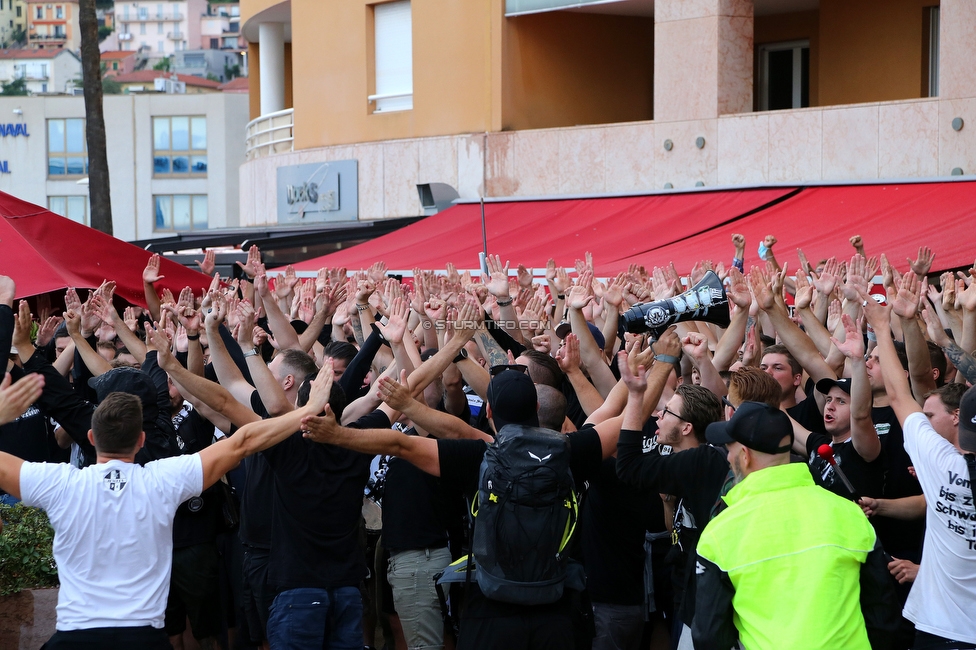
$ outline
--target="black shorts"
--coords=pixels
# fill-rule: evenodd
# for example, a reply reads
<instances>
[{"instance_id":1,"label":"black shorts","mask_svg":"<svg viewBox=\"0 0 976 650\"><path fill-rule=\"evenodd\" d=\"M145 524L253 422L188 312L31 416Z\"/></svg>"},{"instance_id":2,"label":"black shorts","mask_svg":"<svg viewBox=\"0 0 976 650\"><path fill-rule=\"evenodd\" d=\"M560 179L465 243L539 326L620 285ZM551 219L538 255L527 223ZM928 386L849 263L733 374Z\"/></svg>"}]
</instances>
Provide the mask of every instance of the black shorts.
<instances>
[{"instance_id":1,"label":"black shorts","mask_svg":"<svg viewBox=\"0 0 976 650\"><path fill-rule=\"evenodd\" d=\"M107 648L137 648L141 650L171 650L172 647L164 631L150 626L140 627L109 627L67 631L57 631L46 644L42 646L42 650L103 650Z\"/></svg>"},{"instance_id":2,"label":"black shorts","mask_svg":"<svg viewBox=\"0 0 976 650\"><path fill-rule=\"evenodd\" d=\"M185 630L188 617L194 638L199 639L218 636L222 631L222 617L219 578L219 560L215 542L174 549L170 588L165 615L165 631L168 636L181 635Z\"/></svg>"}]
</instances>

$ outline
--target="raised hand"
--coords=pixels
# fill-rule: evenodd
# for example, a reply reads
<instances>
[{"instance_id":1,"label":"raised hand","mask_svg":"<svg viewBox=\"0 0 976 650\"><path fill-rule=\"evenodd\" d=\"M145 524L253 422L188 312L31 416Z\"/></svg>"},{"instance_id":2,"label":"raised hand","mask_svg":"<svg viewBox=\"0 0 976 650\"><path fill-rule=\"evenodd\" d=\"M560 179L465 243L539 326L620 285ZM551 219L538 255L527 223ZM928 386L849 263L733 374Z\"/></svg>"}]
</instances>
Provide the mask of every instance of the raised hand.
<instances>
[{"instance_id":1,"label":"raised hand","mask_svg":"<svg viewBox=\"0 0 976 650\"><path fill-rule=\"evenodd\" d=\"M832 293L838 281L839 275L839 266L835 257L831 257L825 263L819 275L813 277L812 284L820 294L826 296Z\"/></svg>"},{"instance_id":2,"label":"raised hand","mask_svg":"<svg viewBox=\"0 0 976 650\"><path fill-rule=\"evenodd\" d=\"M744 254L746 242L744 235L737 233L731 235L731 240L735 250L735 258L740 260L744 259Z\"/></svg>"},{"instance_id":3,"label":"raised hand","mask_svg":"<svg viewBox=\"0 0 976 650\"><path fill-rule=\"evenodd\" d=\"M921 246L918 251L916 260L911 260L911 258L906 258L910 265L913 272L920 278L926 276L930 270L935 256L932 250L926 246Z\"/></svg>"},{"instance_id":4,"label":"raised hand","mask_svg":"<svg viewBox=\"0 0 976 650\"><path fill-rule=\"evenodd\" d=\"M891 302L892 309L899 317L907 319L912 319L916 316L919 304L919 300L923 283L919 281L919 276L912 274L905 274L902 278L896 294Z\"/></svg>"},{"instance_id":5,"label":"raised hand","mask_svg":"<svg viewBox=\"0 0 976 650\"><path fill-rule=\"evenodd\" d=\"M525 288L531 288L533 283L533 273L534 269L527 269L524 265L520 264L517 267L517 277L519 286Z\"/></svg>"},{"instance_id":6,"label":"raised hand","mask_svg":"<svg viewBox=\"0 0 976 650\"><path fill-rule=\"evenodd\" d=\"M398 411L403 411L409 407L413 397L409 388L407 388L408 383L406 371L401 371L399 382L391 377L382 377L379 381L377 387L377 397L394 409Z\"/></svg>"},{"instance_id":7,"label":"raised hand","mask_svg":"<svg viewBox=\"0 0 976 650\"><path fill-rule=\"evenodd\" d=\"M680 356L682 346L679 338L675 331L676 326L672 325L662 333L658 340L651 345L655 356L660 355L672 356L676 357Z\"/></svg>"},{"instance_id":8,"label":"raised hand","mask_svg":"<svg viewBox=\"0 0 976 650\"><path fill-rule=\"evenodd\" d=\"M795 294L794 303L795 309L799 310L808 308L812 301L813 293L813 289L804 271L796 274L795 283Z\"/></svg>"},{"instance_id":9,"label":"raised hand","mask_svg":"<svg viewBox=\"0 0 976 650\"><path fill-rule=\"evenodd\" d=\"M49 316L41 324L37 332L36 339L36 343L38 347L45 347L54 337L58 328L63 320L60 316Z\"/></svg>"},{"instance_id":10,"label":"raised hand","mask_svg":"<svg viewBox=\"0 0 976 650\"><path fill-rule=\"evenodd\" d=\"M6 372L0 384L0 425L6 424L15 420L40 398L44 384L44 376L36 373L27 374L15 383L12 384L11 374Z\"/></svg>"},{"instance_id":11,"label":"raised hand","mask_svg":"<svg viewBox=\"0 0 976 650\"><path fill-rule=\"evenodd\" d=\"M489 281L487 285L490 294L501 300L506 300L510 298L509 265L507 261L503 267L498 255L488 255L486 259L486 263L489 274Z\"/></svg>"},{"instance_id":12,"label":"raised hand","mask_svg":"<svg viewBox=\"0 0 976 650\"><path fill-rule=\"evenodd\" d=\"M149 259L146 266L143 271L142 277L145 284L152 284L161 280L166 276L159 275L160 269L160 254L152 254Z\"/></svg>"},{"instance_id":13,"label":"raised hand","mask_svg":"<svg viewBox=\"0 0 976 650\"><path fill-rule=\"evenodd\" d=\"M202 272L208 275L212 275L215 269L215 250L209 249L204 251L204 260L196 260L195 262L199 267Z\"/></svg>"},{"instance_id":14,"label":"raised hand","mask_svg":"<svg viewBox=\"0 0 976 650\"><path fill-rule=\"evenodd\" d=\"M755 303L760 310L767 311L773 308L775 303L775 295L772 289L772 283L768 275L765 270L758 266L754 266L750 271L749 283L752 293L755 298Z\"/></svg>"},{"instance_id":15,"label":"raised hand","mask_svg":"<svg viewBox=\"0 0 976 650\"><path fill-rule=\"evenodd\" d=\"M249 248L246 263L242 264L239 260L235 263L243 270L247 277L253 280L258 273L259 267L261 260L260 252L257 245L253 245Z\"/></svg>"},{"instance_id":16,"label":"raised hand","mask_svg":"<svg viewBox=\"0 0 976 650\"><path fill-rule=\"evenodd\" d=\"M635 369L632 369L628 358L628 354L625 350L621 350L618 354L618 366L622 380L627 388L629 393L636 395L642 395L647 388L646 369L643 365L639 366Z\"/></svg>"},{"instance_id":17,"label":"raised hand","mask_svg":"<svg viewBox=\"0 0 976 650\"><path fill-rule=\"evenodd\" d=\"M944 347L952 343L952 339L947 334L937 314L934 313L928 309L922 309L921 314L926 325L926 329L932 342L941 347Z\"/></svg>"},{"instance_id":18,"label":"raised hand","mask_svg":"<svg viewBox=\"0 0 976 650\"><path fill-rule=\"evenodd\" d=\"M398 297L393 299L390 305L388 316L388 321L385 325L377 321L376 325L383 337L392 344L399 344L403 339L406 329L407 321L409 314L409 309L407 304L402 298Z\"/></svg>"},{"instance_id":19,"label":"raised hand","mask_svg":"<svg viewBox=\"0 0 976 650\"><path fill-rule=\"evenodd\" d=\"M842 286L842 291L845 299L851 301L856 301L858 298L858 290L860 289L866 292L869 288L868 281L865 277L866 263L866 259L860 255L855 255L851 259L848 269L846 281Z\"/></svg>"},{"instance_id":20,"label":"raised hand","mask_svg":"<svg viewBox=\"0 0 976 650\"><path fill-rule=\"evenodd\" d=\"M709 351L708 346L708 340L701 334L697 332L690 332L681 340L683 352L693 359L698 360L702 360L708 358Z\"/></svg>"},{"instance_id":21,"label":"raised hand","mask_svg":"<svg viewBox=\"0 0 976 650\"><path fill-rule=\"evenodd\" d=\"M846 357L850 359L864 359L865 348L861 332L863 325L863 319L860 319L855 323L848 314L844 313L840 319L844 327L845 333L845 340L842 342L832 336L830 339L834 346Z\"/></svg>"},{"instance_id":22,"label":"raised hand","mask_svg":"<svg viewBox=\"0 0 976 650\"><path fill-rule=\"evenodd\" d=\"M876 301L862 287L857 287L858 295L862 302L862 307L864 315L868 322L876 332L887 331L890 327L890 317L891 307L887 305L882 305Z\"/></svg>"},{"instance_id":23,"label":"raised hand","mask_svg":"<svg viewBox=\"0 0 976 650\"><path fill-rule=\"evenodd\" d=\"M565 338L562 346L558 349L555 357L558 365L564 373L569 374L580 371L580 362L579 339L574 333L568 333Z\"/></svg>"}]
</instances>

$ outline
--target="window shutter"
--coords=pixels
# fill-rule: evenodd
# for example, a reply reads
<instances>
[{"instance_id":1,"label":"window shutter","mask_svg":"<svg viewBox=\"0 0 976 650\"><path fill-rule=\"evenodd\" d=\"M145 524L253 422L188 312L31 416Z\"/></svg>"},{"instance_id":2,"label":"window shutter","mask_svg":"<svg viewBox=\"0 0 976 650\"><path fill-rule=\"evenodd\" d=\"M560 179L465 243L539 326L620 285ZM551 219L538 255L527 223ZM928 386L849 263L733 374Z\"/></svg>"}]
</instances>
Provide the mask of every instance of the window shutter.
<instances>
[{"instance_id":1,"label":"window shutter","mask_svg":"<svg viewBox=\"0 0 976 650\"><path fill-rule=\"evenodd\" d=\"M375 104L375 112L382 112L413 109L412 90L412 31L411 8L409 0L405 0L375 5L374 14L375 40L375 91L377 98Z\"/></svg>"}]
</instances>

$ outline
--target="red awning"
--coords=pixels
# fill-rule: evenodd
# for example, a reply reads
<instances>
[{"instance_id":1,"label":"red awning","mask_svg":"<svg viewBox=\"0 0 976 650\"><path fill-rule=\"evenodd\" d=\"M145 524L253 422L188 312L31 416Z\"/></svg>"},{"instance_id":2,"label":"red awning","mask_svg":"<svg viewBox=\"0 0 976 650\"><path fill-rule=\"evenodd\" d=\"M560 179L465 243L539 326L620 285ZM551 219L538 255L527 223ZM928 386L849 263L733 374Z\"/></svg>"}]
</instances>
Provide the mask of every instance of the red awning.
<instances>
[{"instance_id":1,"label":"red awning","mask_svg":"<svg viewBox=\"0 0 976 650\"><path fill-rule=\"evenodd\" d=\"M863 237L868 255L886 253L893 263L904 268L906 256L914 258L920 245L930 245L936 253L934 272L971 264L976 256L973 213L976 209L976 181L941 182L749 189L664 194L649 196L527 201L492 202L485 205L489 253L500 255L502 259L540 269L551 256L562 266L570 266L587 251L593 252L598 275L607 275L624 270L633 262L649 268L674 262L680 272L687 273L693 264L705 258L728 264L732 256L731 233L740 232L747 237L746 266L758 263L757 246L767 233L778 237L777 260L797 269L796 247L802 248L812 263L834 255L844 260L854 253L848 238L857 233ZM480 205L462 204L390 234L343 251L303 262L295 268L310 272L324 266L359 269L381 260L394 270L441 269L450 261L460 268L476 269L482 245Z\"/></svg>"},{"instance_id":2,"label":"red awning","mask_svg":"<svg viewBox=\"0 0 976 650\"><path fill-rule=\"evenodd\" d=\"M770 188L643 196L529 201L495 202L485 204L488 252L510 261L539 269L553 256L559 265L570 266L587 251L593 252L599 273L627 268L617 260L642 254L681 239L699 236L790 194L795 188ZM481 208L479 204L461 204L390 234L348 249L297 264L296 270L313 271L323 266L361 269L381 260L394 270L441 269L450 261L460 268L477 269L482 248Z\"/></svg>"},{"instance_id":3,"label":"red awning","mask_svg":"<svg viewBox=\"0 0 976 650\"><path fill-rule=\"evenodd\" d=\"M0 192L0 272L13 278L17 287L17 297L21 298L73 287L95 289L105 279L117 281L116 295L133 304L145 306L141 274L151 254L144 250L5 193ZM163 258L159 272L166 277L156 286L160 290L167 287L176 294L187 285L199 292L210 285L210 277Z\"/></svg>"},{"instance_id":4,"label":"red awning","mask_svg":"<svg viewBox=\"0 0 976 650\"><path fill-rule=\"evenodd\" d=\"M976 181L828 186L807 188L779 203L720 227L683 240L677 238L668 244L641 254L619 260L615 268L625 268L628 263L635 262L650 267L674 260L679 271L687 271L694 262L703 259L728 262L731 256L730 236L734 232L745 234L747 240L746 267L759 262L757 250L759 242L768 234L776 236L779 242L775 248L777 261L796 271L799 265L796 248L802 249L811 263L833 256L848 260L854 251L849 242L851 235L862 235L867 255L886 254L890 262L903 270L907 267L906 257L915 259L919 246L928 245L935 253L933 272L970 265L976 257Z\"/></svg>"}]
</instances>

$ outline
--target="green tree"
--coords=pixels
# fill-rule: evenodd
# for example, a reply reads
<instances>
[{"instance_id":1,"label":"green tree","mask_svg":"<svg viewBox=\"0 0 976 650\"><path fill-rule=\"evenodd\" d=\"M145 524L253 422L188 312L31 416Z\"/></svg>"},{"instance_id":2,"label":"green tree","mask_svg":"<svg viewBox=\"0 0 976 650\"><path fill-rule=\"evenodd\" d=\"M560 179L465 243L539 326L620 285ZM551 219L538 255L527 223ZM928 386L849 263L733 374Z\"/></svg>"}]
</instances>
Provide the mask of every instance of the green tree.
<instances>
[{"instance_id":1,"label":"green tree","mask_svg":"<svg viewBox=\"0 0 976 650\"><path fill-rule=\"evenodd\" d=\"M162 59L153 66L153 70L162 71L170 71L170 59L171 58L167 57Z\"/></svg>"},{"instance_id":2,"label":"green tree","mask_svg":"<svg viewBox=\"0 0 976 650\"><path fill-rule=\"evenodd\" d=\"M103 95L114 95L123 94L123 86L112 76L105 76L102 80L102 85Z\"/></svg>"},{"instance_id":3,"label":"green tree","mask_svg":"<svg viewBox=\"0 0 976 650\"><path fill-rule=\"evenodd\" d=\"M81 55L86 121L86 134L89 164L89 192L91 227L109 235L113 235L113 226L110 196L110 183L107 159L106 133L104 120L101 57L99 49L98 26L96 11L96 0L79 0L79 21L81 40Z\"/></svg>"},{"instance_id":4,"label":"green tree","mask_svg":"<svg viewBox=\"0 0 976 650\"><path fill-rule=\"evenodd\" d=\"M26 78L18 78L6 83L0 84L0 95L7 96L25 96L29 94L26 85Z\"/></svg>"},{"instance_id":5,"label":"green tree","mask_svg":"<svg viewBox=\"0 0 976 650\"><path fill-rule=\"evenodd\" d=\"M106 26L98 26L98 34L99 42L103 41L113 32L113 28Z\"/></svg>"}]
</instances>

